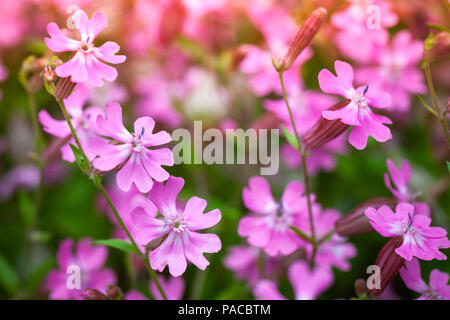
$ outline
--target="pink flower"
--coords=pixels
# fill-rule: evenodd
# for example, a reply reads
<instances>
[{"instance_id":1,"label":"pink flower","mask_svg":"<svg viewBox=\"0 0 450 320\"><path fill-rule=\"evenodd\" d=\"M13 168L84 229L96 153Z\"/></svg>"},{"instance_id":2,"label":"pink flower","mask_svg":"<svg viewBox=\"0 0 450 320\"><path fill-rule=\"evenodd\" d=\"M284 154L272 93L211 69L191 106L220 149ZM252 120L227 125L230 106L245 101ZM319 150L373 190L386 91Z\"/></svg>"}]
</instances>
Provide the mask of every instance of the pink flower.
<instances>
[{"instance_id":1,"label":"pink flower","mask_svg":"<svg viewBox=\"0 0 450 320\"><path fill-rule=\"evenodd\" d=\"M71 19L79 33L81 40L75 40L70 38L63 33L55 23L48 24L47 28L50 38L45 38L45 42L48 47L55 52L60 52L75 51L74 56L67 62L59 66L54 70L59 77L71 77L71 82L87 82L94 86L103 86L103 79L109 81L113 81L117 78L117 73L116 69L102 62L103 61L114 64L123 63L127 58L122 55L114 55L119 51L120 47L114 42L108 41L98 48L94 46L93 41L97 36L107 25L107 19L102 13L97 12L90 21L85 12L80 9L73 14Z\"/></svg>"},{"instance_id":2,"label":"pink flower","mask_svg":"<svg viewBox=\"0 0 450 320\"><path fill-rule=\"evenodd\" d=\"M171 277L167 280L162 276L157 276L163 290L169 300L178 300L182 299L185 287L185 283L182 277L175 278ZM146 297L136 290L132 290L127 293L124 298L126 300L146 300ZM157 300L163 300L163 299L156 285L153 281L149 281L149 286L152 297Z\"/></svg>"},{"instance_id":3,"label":"pink flower","mask_svg":"<svg viewBox=\"0 0 450 320\"><path fill-rule=\"evenodd\" d=\"M96 154L94 149L90 148L96 141L99 142L100 139L97 135L96 117L103 114L103 110L99 107L93 106L83 109L84 105L88 99L88 88L82 84L78 84L75 92L68 97L64 102L72 123L82 146L88 158L92 160ZM75 157L71 149L69 144L76 146L75 140L71 136L71 132L69 126L65 120L56 120L45 110L41 110L38 115L44 131L52 135L62 139L69 139L61 148L62 158L66 161L71 162L75 162Z\"/></svg>"},{"instance_id":4,"label":"pink flower","mask_svg":"<svg viewBox=\"0 0 450 320\"><path fill-rule=\"evenodd\" d=\"M280 203L275 202L272 196L269 184L266 179L259 177L254 177L249 180L249 187L245 187L243 191L243 197L244 205L251 211L251 215L242 218L238 226L238 234L242 237L247 237L250 244L264 249L269 256L276 256L277 254L288 255L297 249L304 242L289 228L292 226L300 227L300 219L304 219L307 211L306 198L302 196L304 188L302 183L295 181L290 182L286 187L281 199Z\"/></svg>"},{"instance_id":5,"label":"pink flower","mask_svg":"<svg viewBox=\"0 0 450 320\"><path fill-rule=\"evenodd\" d=\"M392 124L390 119L384 116L378 115L372 112L371 107L381 108L385 108L390 105L391 101L390 95L384 92L380 92L374 87L369 86L353 88L353 69L348 63L337 60L335 63L336 77L327 69L321 69L318 77L320 88L325 92L340 95L352 101L347 106L341 109L333 111L329 110L322 112L323 117L329 120L341 119L344 124L355 126L349 137L349 143L359 150L366 148L368 136L372 136L376 140L380 142L384 142L392 138L390 129L383 124Z\"/></svg>"},{"instance_id":6,"label":"pink flower","mask_svg":"<svg viewBox=\"0 0 450 320\"><path fill-rule=\"evenodd\" d=\"M340 236L336 233L333 233L333 236L328 240L323 242L319 247L316 254L316 263L324 267L335 267L343 271L350 271L351 265L348 260L356 256L356 248L352 243L347 242L345 238ZM314 224L316 236L319 239L325 236L335 227L335 223L341 215L338 211L331 209L327 209L323 210L319 205L314 205L313 210ZM304 220L304 226L300 229L310 236L310 228L309 221ZM308 243L306 246L306 250L309 257L311 257L313 250L312 245Z\"/></svg>"},{"instance_id":7,"label":"pink flower","mask_svg":"<svg viewBox=\"0 0 450 320\"><path fill-rule=\"evenodd\" d=\"M165 144L171 141L171 137L167 132L163 131L153 134L155 123L151 117L142 117L137 119L134 124L134 133L130 133L124 126L122 122L122 107L117 103L112 102L107 104L105 108L106 117L98 116L96 124L100 135L110 138L110 141L104 140L92 147L97 150L97 156L93 161L93 165L98 169L104 171L109 171L118 167L120 168L116 177L116 181L119 188L124 191L128 191L134 183L140 192L145 193L149 191L153 185L153 179L159 182L167 180L170 175L160 166L165 165L172 166L174 162L171 150L167 148L153 149L154 147Z\"/></svg>"},{"instance_id":8,"label":"pink flower","mask_svg":"<svg viewBox=\"0 0 450 320\"><path fill-rule=\"evenodd\" d=\"M413 291L421 294L418 300L450 300L450 285L448 285L449 275L436 269L432 270L430 274L430 283L428 286L423 280L421 274L420 264L418 260L413 258L411 261L406 262L404 267L400 271L400 275L408 288Z\"/></svg>"},{"instance_id":9,"label":"pink flower","mask_svg":"<svg viewBox=\"0 0 450 320\"><path fill-rule=\"evenodd\" d=\"M264 276L269 276L273 274L279 261L279 259L272 257L267 257L264 253L263 257L260 256L262 253L261 249L251 246L231 246L223 262L225 267L226 267L234 272L236 277L241 280L245 280L252 285L256 283L260 276L260 271L258 267L258 262L262 257L264 260Z\"/></svg>"},{"instance_id":10,"label":"pink flower","mask_svg":"<svg viewBox=\"0 0 450 320\"><path fill-rule=\"evenodd\" d=\"M377 50L374 59L376 65L359 68L356 72L356 79L360 82L371 82L390 94L392 98L392 103L389 109L396 110L403 112L408 111L410 107L410 96L413 95L426 92L426 87L424 83L422 72L415 66L422 60L423 54L423 43L419 40L413 40L409 31L401 31L395 35L390 46L384 46Z\"/></svg>"},{"instance_id":11,"label":"pink flower","mask_svg":"<svg viewBox=\"0 0 450 320\"><path fill-rule=\"evenodd\" d=\"M113 271L108 268L102 268L107 258L108 251L105 246L90 245L91 239L86 238L79 240L75 254L73 254L73 242L70 238L62 241L58 250L58 259L59 269L50 271L47 280L47 287L50 291L50 299L73 299L82 300L81 294L86 289L95 289L105 293L108 285L116 283L116 277ZM78 266L80 271L80 289L70 289L67 283L72 283L68 277L77 275L68 269L71 266Z\"/></svg>"},{"instance_id":12,"label":"pink flower","mask_svg":"<svg viewBox=\"0 0 450 320\"><path fill-rule=\"evenodd\" d=\"M417 214L422 214L430 216L430 210L428 204L424 202L415 202L414 200L418 195L420 193L413 193L408 187L409 182L411 178L411 167L408 161L406 160L403 161L399 169L397 169L394 163L391 159L387 159L387 166L390 174L385 173L384 176L385 185L399 201L406 202L411 202L415 208L414 212ZM391 179L395 187L395 189L391 183Z\"/></svg>"},{"instance_id":13,"label":"pink flower","mask_svg":"<svg viewBox=\"0 0 450 320\"><path fill-rule=\"evenodd\" d=\"M136 227L136 242L143 247L152 241L166 236L160 246L151 252L149 257L152 268L161 271L168 265L170 274L175 277L182 275L186 269L188 260L203 270L210 264L202 253L217 253L221 248L221 242L218 236L214 234L202 234L195 231L212 227L220 221L221 217L220 211L216 209L204 214L207 203L204 199L193 197L189 199L183 211L177 208L176 199L184 184L184 179L171 176L165 185L161 182L155 183L149 194L149 198L156 206L161 215L150 214L141 208L136 209L131 212L131 219Z\"/></svg>"},{"instance_id":14,"label":"pink flower","mask_svg":"<svg viewBox=\"0 0 450 320\"><path fill-rule=\"evenodd\" d=\"M288 272L288 277L290 282L293 287L296 300L314 300L329 288L334 283L334 277L331 269L318 265L312 270L309 267L308 262L301 260L291 263ZM271 300L283 300L287 299L279 292L274 282L267 280L262 280L254 287L253 292L258 299Z\"/></svg>"},{"instance_id":15,"label":"pink flower","mask_svg":"<svg viewBox=\"0 0 450 320\"><path fill-rule=\"evenodd\" d=\"M441 248L446 248L450 247L450 242L446 236L447 233L445 229L438 227L430 227L431 219L423 214L415 214L413 205L402 202L397 205L395 214L388 206L382 206L377 210L371 207L365 210L365 215L368 217L373 228L384 237L390 237L403 236L403 244L394 251L405 260L411 260L414 256L420 259L427 260L437 259L440 260L446 260L447 256L438 250Z\"/></svg>"}]
</instances>

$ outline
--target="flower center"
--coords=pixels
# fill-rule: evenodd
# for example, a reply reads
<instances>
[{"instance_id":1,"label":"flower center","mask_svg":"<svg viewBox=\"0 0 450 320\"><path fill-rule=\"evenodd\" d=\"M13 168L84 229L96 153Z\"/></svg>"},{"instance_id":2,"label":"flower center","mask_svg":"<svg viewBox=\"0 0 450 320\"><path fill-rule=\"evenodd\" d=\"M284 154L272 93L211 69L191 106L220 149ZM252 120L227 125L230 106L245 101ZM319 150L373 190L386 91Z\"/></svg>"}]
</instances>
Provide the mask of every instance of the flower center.
<instances>
[{"instance_id":1,"label":"flower center","mask_svg":"<svg viewBox=\"0 0 450 320\"><path fill-rule=\"evenodd\" d=\"M186 229L187 225L183 217L177 216L177 217L173 219L168 221L169 226L171 227L174 232L180 233L184 231Z\"/></svg>"},{"instance_id":2,"label":"flower center","mask_svg":"<svg viewBox=\"0 0 450 320\"><path fill-rule=\"evenodd\" d=\"M267 216L266 221L266 222L269 227L278 231L284 232L292 223L292 216L286 212L283 208L282 204L280 203L277 208L272 214Z\"/></svg>"},{"instance_id":3,"label":"flower center","mask_svg":"<svg viewBox=\"0 0 450 320\"><path fill-rule=\"evenodd\" d=\"M142 138L143 137L145 130L144 126L138 136L133 138L132 144L133 150L136 152L141 152L144 148L144 147L143 143Z\"/></svg>"},{"instance_id":4,"label":"flower center","mask_svg":"<svg viewBox=\"0 0 450 320\"><path fill-rule=\"evenodd\" d=\"M408 223L404 223L402 226L402 230L404 234L409 234L411 235L415 233L416 232L416 228L413 225L413 218L410 213L408 213L409 219Z\"/></svg>"},{"instance_id":5,"label":"flower center","mask_svg":"<svg viewBox=\"0 0 450 320\"><path fill-rule=\"evenodd\" d=\"M364 89L362 94L359 93L355 91L352 96L351 99L351 100L359 106L362 107L367 107L369 102L369 101L365 96L368 90L368 86L367 85Z\"/></svg>"},{"instance_id":6,"label":"flower center","mask_svg":"<svg viewBox=\"0 0 450 320\"><path fill-rule=\"evenodd\" d=\"M94 48L94 45L92 43L88 42L83 42L80 47L81 50L86 54L92 52Z\"/></svg>"}]
</instances>

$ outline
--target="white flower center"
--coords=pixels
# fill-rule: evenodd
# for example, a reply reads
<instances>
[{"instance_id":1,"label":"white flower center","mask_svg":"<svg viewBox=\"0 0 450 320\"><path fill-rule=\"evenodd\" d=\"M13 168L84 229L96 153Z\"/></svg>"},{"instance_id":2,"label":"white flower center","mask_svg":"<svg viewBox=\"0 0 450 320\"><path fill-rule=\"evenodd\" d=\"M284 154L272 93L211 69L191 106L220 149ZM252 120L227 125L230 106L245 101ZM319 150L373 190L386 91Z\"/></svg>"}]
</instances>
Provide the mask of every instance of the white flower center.
<instances>
[{"instance_id":1,"label":"white flower center","mask_svg":"<svg viewBox=\"0 0 450 320\"><path fill-rule=\"evenodd\" d=\"M177 216L177 217L170 219L167 220L167 223L171 229L175 232L180 233L184 231L187 227L187 225L183 217Z\"/></svg>"},{"instance_id":2,"label":"white flower center","mask_svg":"<svg viewBox=\"0 0 450 320\"><path fill-rule=\"evenodd\" d=\"M292 224L293 220L292 216L284 210L281 204L279 204L276 210L271 214L266 217L266 224L271 228L277 231L284 232Z\"/></svg>"},{"instance_id":3,"label":"white flower center","mask_svg":"<svg viewBox=\"0 0 450 320\"><path fill-rule=\"evenodd\" d=\"M93 43L89 42L82 42L80 48L83 52L83 53L87 54L92 52L94 48L94 47Z\"/></svg>"}]
</instances>

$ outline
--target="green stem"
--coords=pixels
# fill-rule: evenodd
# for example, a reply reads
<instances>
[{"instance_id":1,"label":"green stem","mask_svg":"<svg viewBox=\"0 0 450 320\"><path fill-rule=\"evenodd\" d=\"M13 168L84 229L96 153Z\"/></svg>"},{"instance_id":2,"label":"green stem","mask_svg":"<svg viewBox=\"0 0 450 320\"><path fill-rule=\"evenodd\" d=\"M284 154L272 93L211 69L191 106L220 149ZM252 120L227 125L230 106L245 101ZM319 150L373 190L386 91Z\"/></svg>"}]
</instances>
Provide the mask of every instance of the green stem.
<instances>
[{"instance_id":1,"label":"green stem","mask_svg":"<svg viewBox=\"0 0 450 320\"><path fill-rule=\"evenodd\" d=\"M44 141L42 133L40 129L37 112L37 107L35 98L34 94L27 89L26 90L26 94L27 92L29 110L31 118L33 131L35 135L35 151L38 155L40 151L44 144Z\"/></svg>"},{"instance_id":2,"label":"green stem","mask_svg":"<svg viewBox=\"0 0 450 320\"><path fill-rule=\"evenodd\" d=\"M137 252L139 252L139 256L146 266L150 275L152 279L155 283L160 293L164 300L167 300L167 297L158 279L157 279L155 271L151 267L148 260L147 255L142 254L139 248L128 229L125 225L120 215L111 200L103 186L101 180L92 179L93 182L105 199L109 206L113 212L119 224L126 234L131 243ZM86 155L77 135L67 111L64 103L62 99L56 98L56 99L67 122L69 126L71 133L73 137L76 142L78 148L83 156L85 161L89 164L89 168L91 168L91 164L89 159Z\"/></svg>"},{"instance_id":3,"label":"green stem","mask_svg":"<svg viewBox=\"0 0 450 320\"><path fill-rule=\"evenodd\" d=\"M314 224L313 216L312 212L311 195L309 180L307 169L306 158L306 150L302 146L298 131L295 123L292 110L289 104L287 94L284 83L283 76L283 71L278 70L279 78L282 90L283 97L289 114L290 120L297 142L298 148L302 161L302 170L304 179L307 202L309 221L311 232L311 242L313 246L313 252L310 263L312 269L313 265L314 266L317 249L317 243Z\"/></svg>"},{"instance_id":4,"label":"green stem","mask_svg":"<svg viewBox=\"0 0 450 320\"><path fill-rule=\"evenodd\" d=\"M434 87L431 75L430 67L429 63L425 61L424 66L426 79L432 100L434 110L436 112L444 132L448 146L449 146L450 149L450 137L447 123L446 118L443 112L440 110L438 102L436 93Z\"/></svg>"}]
</instances>

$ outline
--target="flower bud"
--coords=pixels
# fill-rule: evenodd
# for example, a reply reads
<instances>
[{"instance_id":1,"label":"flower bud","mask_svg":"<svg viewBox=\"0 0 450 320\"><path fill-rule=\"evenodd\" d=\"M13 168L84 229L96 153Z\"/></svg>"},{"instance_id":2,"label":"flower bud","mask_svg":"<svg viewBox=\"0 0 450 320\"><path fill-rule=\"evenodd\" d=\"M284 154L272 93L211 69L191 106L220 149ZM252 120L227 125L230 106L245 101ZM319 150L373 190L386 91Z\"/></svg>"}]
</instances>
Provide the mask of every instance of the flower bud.
<instances>
[{"instance_id":1,"label":"flower bud","mask_svg":"<svg viewBox=\"0 0 450 320\"><path fill-rule=\"evenodd\" d=\"M109 285L106 294L106 296L108 300L119 300L123 299L123 293L121 289L116 285Z\"/></svg>"},{"instance_id":2,"label":"flower bud","mask_svg":"<svg viewBox=\"0 0 450 320\"><path fill-rule=\"evenodd\" d=\"M356 293L358 297L362 296L366 294L367 294L368 290L366 282L364 279L357 279L354 284L355 290Z\"/></svg>"},{"instance_id":3,"label":"flower bud","mask_svg":"<svg viewBox=\"0 0 450 320\"><path fill-rule=\"evenodd\" d=\"M57 78L57 76L53 68L52 67L47 65L47 67L46 65L41 73L42 78L43 76L44 81L50 82L54 82Z\"/></svg>"},{"instance_id":4,"label":"flower bud","mask_svg":"<svg viewBox=\"0 0 450 320\"><path fill-rule=\"evenodd\" d=\"M366 233L373 231L373 229L368 219L365 215L365 210L370 207L377 209L383 205L387 205L393 208L397 204L398 200L395 198L382 197L368 200L359 205L348 214L338 219L335 223L335 229L337 233L341 236L347 237L348 236Z\"/></svg>"},{"instance_id":5,"label":"flower bud","mask_svg":"<svg viewBox=\"0 0 450 320\"><path fill-rule=\"evenodd\" d=\"M327 14L327 10L321 7L317 9L309 16L305 22L300 28L287 52L283 58L278 66L278 70L282 71L287 70L290 68L296 59L304 49L304 48L310 44L312 40L319 30L319 29Z\"/></svg>"},{"instance_id":6,"label":"flower bud","mask_svg":"<svg viewBox=\"0 0 450 320\"><path fill-rule=\"evenodd\" d=\"M431 62L438 59L450 54L450 33L443 31L435 35L431 34L426 40L425 42L424 61Z\"/></svg>"},{"instance_id":7,"label":"flower bud","mask_svg":"<svg viewBox=\"0 0 450 320\"><path fill-rule=\"evenodd\" d=\"M322 117L321 117L312 128L307 131L304 136L303 139L305 146L309 149L316 149L320 147L334 139L344 132L350 125L344 124L340 119L334 120L328 120ZM328 110L338 110L343 108L350 103L350 100L347 100L340 102L333 106Z\"/></svg>"},{"instance_id":8,"label":"flower bud","mask_svg":"<svg viewBox=\"0 0 450 320\"><path fill-rule=\"evenodd\" d=\"M81 294L82 298L85 300L107 300L107 298L104 294L99 291L95 289L85 289Z\"/></svg>"},{"instance_id":9,"label":"flower bud","mask_svg":"<svg viewBox=\"0 0 450 320\"><path fill-rule=\"evenodd\" d=\"M57 83L55 89L54 95L56 98L63 99L68 98L72 93L76 85L76 83L71 82L70 77L65 77L67 78L60 78Z\"/></svg>"},{"instance_id":10,"label":"flower bud","mask_svg":"<svg viewBox=\"0 0 450 320\"><path fill-rule=\"evenodd\" d=\"M375 264L380 268L380 287L378 288L371 289L370 292L372 295L376 296L380 295L384 291L386 287L399 271L402 266L404 265L405 259L398 255L395 251L403 242L403 236L398 236L390 239L383 247L380 252L378 256Z\"/></svg>"}]
</instances>

